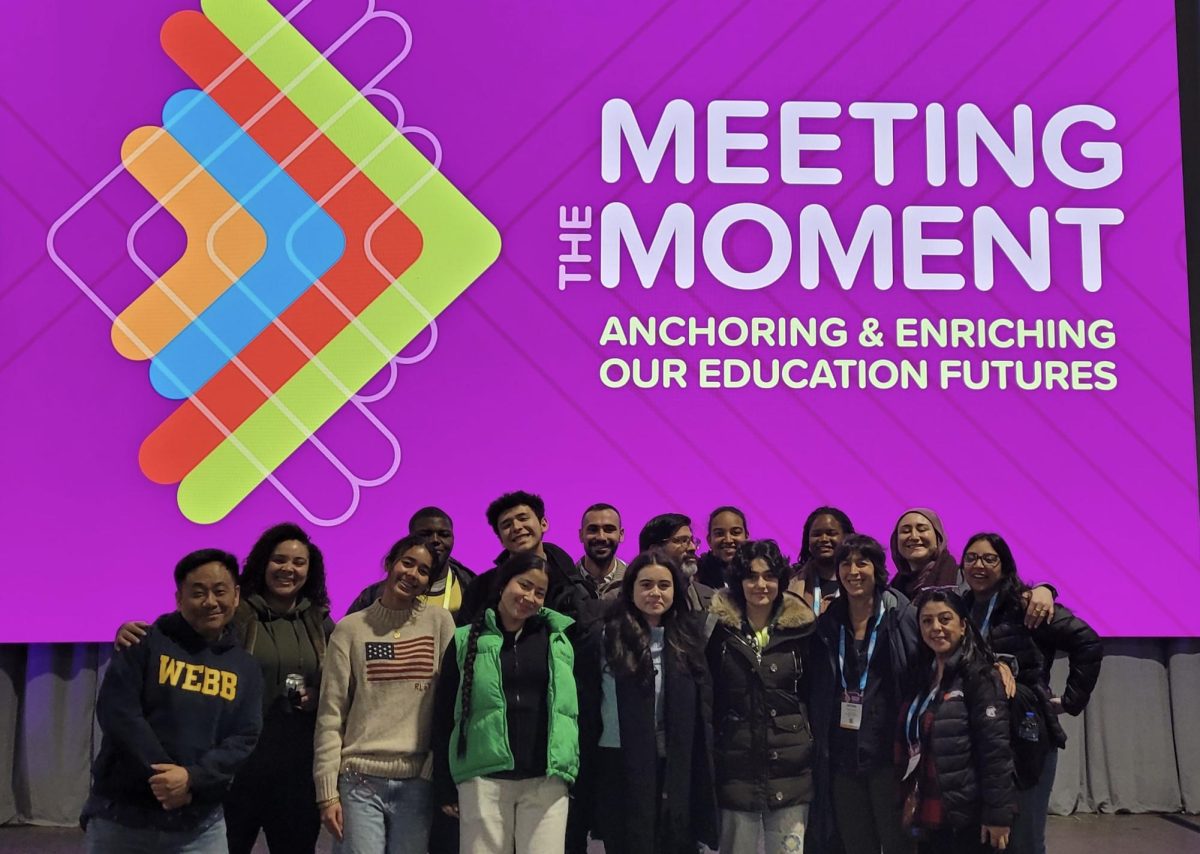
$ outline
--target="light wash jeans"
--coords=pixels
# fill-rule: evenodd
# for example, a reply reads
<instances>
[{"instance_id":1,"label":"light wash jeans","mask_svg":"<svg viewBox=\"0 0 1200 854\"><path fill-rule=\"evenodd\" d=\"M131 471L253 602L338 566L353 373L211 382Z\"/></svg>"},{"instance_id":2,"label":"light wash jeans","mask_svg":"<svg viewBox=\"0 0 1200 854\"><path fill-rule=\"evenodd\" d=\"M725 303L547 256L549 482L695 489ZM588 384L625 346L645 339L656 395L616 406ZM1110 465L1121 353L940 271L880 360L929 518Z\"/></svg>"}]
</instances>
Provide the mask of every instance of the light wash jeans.
<instances>
[{"instance_id":1,"label":"light wash jeans","mask_svg":"<svg viewBox=\"0 0 1200 854\"><path fill-rule=\"evenodd\" d=\"M808 803L760 813L721 809L720 854L755 854L760 850L767 854L802 854L804 847L804 838L809 808ZM760 833L764 846L759 848Z\"/></svg>"},{"instance_id":2,"label":"light wash jeans","mask_svg":"<svg viewBox=\"0 0 1200 854\"><path fill-rule=\"evenodd\" d=\"M338 789L343 815L343 839L333 849L340 854L425 854L427 847L432 815L432 788L430 782L420 778L392 779L345 772L338 777Z\"/></svg>"},{"instance_id":3,"label":"light wash jeans","mask_svg":"<svg viewBox=\"0 0 1200 854\"><path fill-rule=\"evenodd\" d=\"M148 828L128 827L103 818L93 817L88 819L85 840L86 854L227 854L226 827L223 816L218 809L218 817L216 821L195 830L183 831L171 831Z\"/></svg>"},{"instance_id":4,"label":"light wash jeans","mask_svg":"<svg viewBox=\"0 0 1200 854\"><path fill-rule=\"evenodd\" d=\"M496 779L483 777L466 781L458 785L460 816L460 851L472 854L510 854L514 851L541 854L564 854L569 801L566 783L559 777L542 777L519 780Z\"/></svg>"}]
</instances>

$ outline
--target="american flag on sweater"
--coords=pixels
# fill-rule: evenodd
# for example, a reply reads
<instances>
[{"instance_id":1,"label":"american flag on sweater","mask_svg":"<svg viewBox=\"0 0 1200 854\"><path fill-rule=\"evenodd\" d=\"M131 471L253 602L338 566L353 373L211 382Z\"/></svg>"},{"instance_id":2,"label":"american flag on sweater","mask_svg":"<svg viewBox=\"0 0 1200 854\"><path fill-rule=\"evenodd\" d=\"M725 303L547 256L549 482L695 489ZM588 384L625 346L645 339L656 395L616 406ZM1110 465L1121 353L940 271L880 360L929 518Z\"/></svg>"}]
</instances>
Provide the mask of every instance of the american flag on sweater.
<instances>
[{"instance_id":1,"label":"american flag on sweater","mask_svg":"<svg viewBox=\"0 0 1200 854\"><path fill-rule=\"evenodd\" d=\"M426 680L433 679L434 672L435 640L429 635L402 641L366 643L366 678L368 682Z\"/></svg>"}]
</instances>

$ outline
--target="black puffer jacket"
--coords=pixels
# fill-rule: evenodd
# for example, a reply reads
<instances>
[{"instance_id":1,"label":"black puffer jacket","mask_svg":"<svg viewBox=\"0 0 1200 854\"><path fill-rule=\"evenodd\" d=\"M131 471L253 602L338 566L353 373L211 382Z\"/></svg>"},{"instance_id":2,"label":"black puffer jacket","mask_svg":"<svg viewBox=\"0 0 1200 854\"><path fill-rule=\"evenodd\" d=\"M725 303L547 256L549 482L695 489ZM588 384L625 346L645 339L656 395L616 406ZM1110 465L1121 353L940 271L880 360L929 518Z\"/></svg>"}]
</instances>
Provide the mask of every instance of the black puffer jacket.
<instances>
[{"instance_id":1,"label":"black puffer jacket","mask_svg":"<svg viewBox=\"0 0 1200 854\"><path fill-rule=\"evenodd\" d=\"M999 679L990 664L964 667L960 651L947 661L938 693L933 700L934 718L929 740L922 749L932 751L947 824L959 829L984 824L1011 828L1016 812L1016 793L1009 732L1008 705Z\"/></svg>"},{"instance_id":2,"label":"black puffer jacket","mask_svg":"<svg viewBox=\"0 0 1200 854\"><path fill-rule=\"evenodd\" d=\"M759 653L741 609L728 591L717 591L709 607L710 639L707 651L714 684L714 749L718 804L724 809L759 812L811 802L813 793L814 742L805 699L808 694L805 659L815 624L814 614L801 597L786 591L772 619L769 641Z\"/></svg>"},{"instance_id":3,"label":"black puffer jacket","mask_svg":"<svg viewBox=\"0 0 1200 854\"><path fill-rule=\"evenodd\" d=\"M991 618L986 639L995 654L1014 657L1017 665L1016 678L1019 684L1029 687L1045 705L1046 723L1052 740L1057 747L1065 746L1066 737L1056 715L1049 711L1049 674L1056 652L1063 651L1069 655L1069 672L1066 687L1062 697L1063 710L1077 716L1087 704L1098 678L1103 657L1103 646L1100 638L1090 626L1062 605L1056 605L1054 618L1031 631L1024 626L1025 608L1018 595L1001 591ZM975 609L974 596L969 591L963 598L970 608Z\"/></svg>"}]
</instances>

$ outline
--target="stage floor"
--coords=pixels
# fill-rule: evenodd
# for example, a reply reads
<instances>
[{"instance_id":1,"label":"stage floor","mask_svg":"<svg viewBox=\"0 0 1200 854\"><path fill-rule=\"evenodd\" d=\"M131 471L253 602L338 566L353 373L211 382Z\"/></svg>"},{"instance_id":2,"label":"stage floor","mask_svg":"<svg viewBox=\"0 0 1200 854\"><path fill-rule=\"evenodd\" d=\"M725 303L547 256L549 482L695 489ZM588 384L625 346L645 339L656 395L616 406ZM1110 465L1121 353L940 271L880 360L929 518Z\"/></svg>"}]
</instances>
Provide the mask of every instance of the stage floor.
<instances>
[{"instance_id":1,"label":"stage floor","mask_svg":"<svg viewBox=\"0 0 1200 854\"><path fill-rule=\"evenodd\" d=\"M1200 816L1122 815L1078 815L1064 818L1054 817L1049 820L1047 846L1049 854L1140 854L1148 852L1170 852L1174 854L1200 854ZM74 829L0 826L0 852L7 854L64 854L83 851L82 834ZM331 850L330 840L324 835L317 849L324 854ZM260 840L255 852L267 853L266 844ZM592 849L598 854L604 849L597 843Z\"/></svg>"}]
</instances>

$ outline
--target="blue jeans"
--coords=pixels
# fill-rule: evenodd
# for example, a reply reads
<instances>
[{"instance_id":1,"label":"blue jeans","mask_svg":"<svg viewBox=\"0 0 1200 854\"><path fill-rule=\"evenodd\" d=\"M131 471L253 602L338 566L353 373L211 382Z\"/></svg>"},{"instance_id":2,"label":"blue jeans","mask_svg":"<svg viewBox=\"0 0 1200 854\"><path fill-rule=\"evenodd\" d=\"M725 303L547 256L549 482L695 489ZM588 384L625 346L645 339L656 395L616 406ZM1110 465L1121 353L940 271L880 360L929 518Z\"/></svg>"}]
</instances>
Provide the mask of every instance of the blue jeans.
<instances>
[{"instance_id":1,"label":"blue jeans","mask_svg":"<svg viewBox=\"0 0 1200 854\"><path fill-rule=\"evenodd\" d=\"M103 818L93 817L88 820L85 841L87 854L227 854L226 829L223 815L219 813L216 821L202 828L189 831L170 831L147 828L128 827Z\"/></svg>"},{"instance_id":2,"label":"blue jeans","mask_svg":"<svg viewBox=\"0 0 1200 854\"><path fill-rule=\"evenodd\" d=\"M1008 850L1014 854L1045 854L1045 829L1049 803L1056 773L1059 749L1052 749L1047 753L1038 782L1028 789L1017 791L1018 807L1019 811L1013 826Z\"/></svg>"},{"instance_id":3,"label":"blue jeans","mask_svg":"<svg viewBox=\"0 0 1200 854\"><path fill-rule=\"evenodd\" d=\"M391 779L346 772L339 775L338 788L343 814L343 840L334 849L341 854L422 854L426 853L432 816L432 787L430 782L419 778Z\"/></svg>"}]
</instances>

